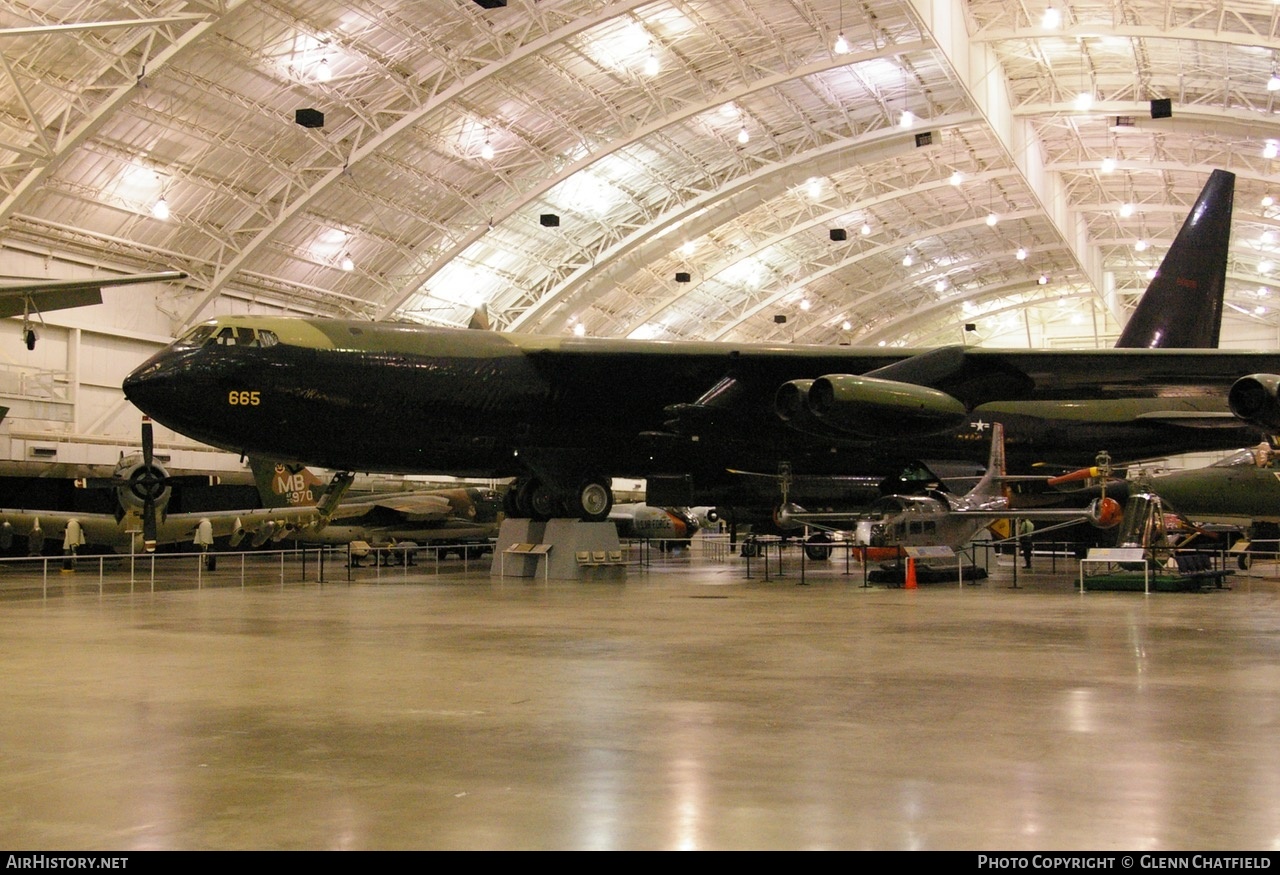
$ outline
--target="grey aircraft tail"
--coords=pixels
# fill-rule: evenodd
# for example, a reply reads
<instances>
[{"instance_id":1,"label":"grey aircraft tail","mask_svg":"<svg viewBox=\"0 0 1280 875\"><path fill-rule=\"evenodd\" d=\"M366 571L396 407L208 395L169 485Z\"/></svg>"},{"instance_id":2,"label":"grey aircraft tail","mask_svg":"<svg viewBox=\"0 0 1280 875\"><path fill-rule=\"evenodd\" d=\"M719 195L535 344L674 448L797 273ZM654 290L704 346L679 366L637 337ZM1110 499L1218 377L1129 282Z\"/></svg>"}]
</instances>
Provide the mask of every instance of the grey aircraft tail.
<instances>
[{"instance_id":1,"label":"grey aircraft tail","mask_svg":"<svg viewBox=\"0 0 1280 875\"><path fill-rule=\"evenodd\" d=\"M1116 348L1218 348L1223 310L1226 270L1232 215L1235 174L1214 169L1153 278L1116 343Z\"/></svg>"},{"instance_id":2,"label":"grey aircraft tail","mask_svg":"<svg viewBox=\"0 0 1280 875\"><path fill-rule=\"evenodd\" d=\"M981 479L963 498L970 500L995 498L1004 495L1007 481L1004 433L1003 423L997 421L991 425L991 443L986 471Z\"/></svg>"}]
</instances>

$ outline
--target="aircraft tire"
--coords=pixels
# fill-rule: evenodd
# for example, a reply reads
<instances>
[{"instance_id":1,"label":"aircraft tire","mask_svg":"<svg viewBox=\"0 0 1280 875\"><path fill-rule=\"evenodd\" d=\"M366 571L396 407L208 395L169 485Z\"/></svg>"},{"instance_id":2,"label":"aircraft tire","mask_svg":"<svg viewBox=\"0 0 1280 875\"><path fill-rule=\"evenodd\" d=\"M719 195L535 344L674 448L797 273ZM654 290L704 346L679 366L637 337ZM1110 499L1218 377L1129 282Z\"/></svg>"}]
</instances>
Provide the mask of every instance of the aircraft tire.
<instances>
[{"instance_id":1,"label":"aircraft tire","mask_svg":"<svg viewBox=\"0 0 1280 875\"><path fill-rule=\"evenodd\" d=\"M503 497L503 512L506 517L517 518L527 515L522 513L517 499L518 493L523 484L523 479L514 482L506 492Z\"/></svg>"},{"instance_id":2,"label":"aircraft tire","mask_svg":"<svg viewBox=\"0 0 1280 875\"><path fill-rule=\"evenodd\" d=\"M559 500L555 493L547 484L535 479L531 481L529 493L529 505L531 512L530 517L536 521L546 521L555 517L559 514L561 507Z\"/></svg>"},{"instance_id":3,"label":"aircraft tire","mask_svg":"<svg viewBox=\"0 0 1280 875\"><path fill-rule=\"evenodd\" d=\"M511 489L514 493L513 505L516 511L515 516L528 519L543 520L550 519L554 512L549 513L545 516L539 517L540 508L544 507L546 499L542 498L536 506L535 501L540 495L545 493L545 489L538 479L530 477L518 479Z\"/></svg>"},{"instance_id":4,"label":"aircraft tire","mask_svg":"<svg viewBox=\"0 0 1280 875\"><path fill-rule=\"evenodd\" d=\"M1250 569L1252 562L1252 558L1250 554L1246 553L1241 553L1237 558L1237 563L1240 570L1244 570L1246 571Z\"/></svg>"},{"instance_id":5,"label":"aircraft tire","mask_svg":"<svg viewBox=\"0 0 1280 875\"><path fill-rule=\"evenodd\" d=\"M568 509L571 516L577 516L584 521L597 522L607 520L613 505L613 497L610 481L606 478L594 475L585 478L579 483L573 494L572 504Z\"/></svg>"},{"instance_id":6,"label":"aircraft tire","mask_svg":"<svg viewBox=\"0 0 1280 875\"><path fill-rule=\"evenodd\" d=\"M829 560L833 551L830 535L824 532L811 535L804 546L806 557L815 562Z\"/></svg>"}]
</instances>

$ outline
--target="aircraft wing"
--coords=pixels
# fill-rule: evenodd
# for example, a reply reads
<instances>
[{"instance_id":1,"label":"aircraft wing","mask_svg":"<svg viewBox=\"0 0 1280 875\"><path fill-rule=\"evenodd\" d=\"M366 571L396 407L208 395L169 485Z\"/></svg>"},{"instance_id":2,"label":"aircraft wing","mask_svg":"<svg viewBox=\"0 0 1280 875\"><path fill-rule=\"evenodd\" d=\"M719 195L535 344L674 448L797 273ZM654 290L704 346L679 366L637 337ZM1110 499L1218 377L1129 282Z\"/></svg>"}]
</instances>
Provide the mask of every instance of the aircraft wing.
<instances>
[{"instance_id":1,"label":"aircraft wing","mask_svg":"<svg viewBox=\"0 0 1280 875\"><path fill-rule=\"evenodd\" d=\"M359 498L341 502L333 512L330 518L335 520L346 519L365 515L376 510L394 515L404 521L420 522L443 521L454 515L453 507L448 498L443 495L407 492L364 499Z\"/></svg>"},{"instance_id":2,"label":"aircraft wing","mask_svg":"<svg viewBox=\"0 0 1280 875\"><path fill-rule=\"evenodd\" d=\"M184 279L189 275L177 270L155 273L130 275L108 278L61 280L0 280L0 317L22 315L32 309L43 312L98 304L102 303L101 289L108 287L156 282L168 282Z\"/></svg>"},{"instance_id":3,"label":"aircraft wing","mask_svg":"<svg viewBox=\"0 0 1280 875\"><path fill-rule=\"evenodd\" d=\"M8 535L25 538L38 528L44 540L61 542L68 524L73 520L79 524L86 543L109 547L124 553L135 546L140 553L142 546L142 522L136 514L126 515L119 521L111 514L46 510L0 509L0 527L9 526ZM316 524L320 517L312 507L294 510L268 509L169 514L157 521L157 544L191 543L202 521L209 520L214 538L232 536L239 527L250 534L268 523L277 523L276 531L299 529Z\"/></svg>"},{"instance_id":4,"label":"aircraft wing","mask_svg":"<svg viewBox=\"0 0 1280 875\"><path fill-rule=\"evenodd\" d=\"M73 519L79 522L87 542L111 546L120 545L127 547L131 539L125 532L125 526L117 522L113 515L97 513L84 514L45 510L0 509L0 527L3 531L2 541L12 537L29 538L36 532L37 539L61 542L68 523ZM142 543L140 522L137 526L139 549Z\"/></svg>"}]
</instances>

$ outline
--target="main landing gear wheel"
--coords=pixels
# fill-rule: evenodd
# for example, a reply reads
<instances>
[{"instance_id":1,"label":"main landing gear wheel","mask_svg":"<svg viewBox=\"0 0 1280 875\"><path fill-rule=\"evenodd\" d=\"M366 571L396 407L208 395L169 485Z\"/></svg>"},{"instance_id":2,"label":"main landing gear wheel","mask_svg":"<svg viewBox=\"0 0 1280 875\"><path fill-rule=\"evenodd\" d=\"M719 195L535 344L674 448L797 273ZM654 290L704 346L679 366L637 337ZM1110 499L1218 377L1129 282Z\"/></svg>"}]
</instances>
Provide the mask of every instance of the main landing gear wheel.
<instances>
[{"instance_id":1,"label":"main landing gear wheel","mask_svg":"<svg viewBox=\"0 0 1280 875\"><path fill-rule=\"evenodd\" d=\"M602 477L592 476L581 481L574 493L571 505L568 509L571 515L575 515L584 521L595 522L607 520L613 504L613 499L610 482Z\"/></svg>"},{"instance_id":2,"label":"main landing gear wheel","mask_svg":"<svg viewBox=\"0 0 1280 875\"><path fill-rule=\"evenodd\" d=\"M508 514L519 518L538 519L534 504L535 495L543 489L541 484L536 478L520 478L513 484L508 499L512 508L514 508L514 514ZM549 519L549 515L543 519Z\"/></svg>"},{"instance_id":3,"label":"main landing gear wheel","mask_svg":"<svg viewBox=\"0 0 1280 875\"><path fill-rule=\"evenodd\" d=\"M829 559L833 551L831 534L824 532L820 532L809 536L804 548L807 558L813 561L825 561Z\"/></svg>"},{"instance_id":4,"label":"main landing gear wheel","mask_svg":"<svg viewBox=\"0 0 1280 875\"><path fill-rule=\"evenodd\" d=\"M531 512L530 517L536 521L547 521L558 515L560 510L560 503L554 492L548 485L536 479L531 482L529 501Z\"/></svg>"}]
</instances>

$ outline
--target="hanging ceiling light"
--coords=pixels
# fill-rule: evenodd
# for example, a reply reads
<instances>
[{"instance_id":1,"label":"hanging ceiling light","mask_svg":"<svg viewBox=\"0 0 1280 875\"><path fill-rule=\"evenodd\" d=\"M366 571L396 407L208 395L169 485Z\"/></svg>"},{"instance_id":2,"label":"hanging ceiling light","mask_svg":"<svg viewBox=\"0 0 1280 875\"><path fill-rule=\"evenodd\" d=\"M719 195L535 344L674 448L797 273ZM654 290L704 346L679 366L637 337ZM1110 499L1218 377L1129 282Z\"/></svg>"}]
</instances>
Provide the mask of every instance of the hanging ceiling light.
<instances>
[{"instance_id":1,"label":"hanging ceiling light","mask_svg":"<svg viewBox=\"0 0 1280 875\"><path fill-rule=\"evenodd\" d=\"M843 32L840 32L834 45L834 50L836 54L847 54L850 50L850 46Z\"/></svg>"},{"instance_id":2,"label":"hanging ceiling light","mask_svg":"<svg viewBox=\"0 0 1280 875\"><path fill-rule=\"evenodd\" d=\"M899 126L903 128L909 128L913 125L915 118L914 114L909 110L903 110L899 119Z\"/></svg>"},{"instance_id":3,"label":"hanging ceiling light","mask_svg":"<svg viewBox=\"0 0 1280 875\"><path fill-rule=\"evenodd\" d=\"M950 184L953 186L958 186L962 184L963 180L963 175L958 169L953 171L949 179Z\"/></svg>"},{"instance_id":4,"label":"hanging ceiling light","mask_svg":"<svg viewBox=\"0 0 1280 875\"><path fill-rule=\"evenodd\" d=\"M744 145L749 142L750 136L744 124L740 129L737 136L738 143Z\"/></svg>"},{"instance_id":5,"label":"hanging ceiling light","mask_svg":"<svg viewBox=\"0 0 1280 875\"><path fill-rule=\"evenodd\" d=\"M1129 201L1125 201L1121 206L1119 210L1119 215L1123 218L1127 218L1132 216L1135 210L1134 204Z\"/></svg>"},{"instance_id":6,"label":"hanging ceiling light","mask_svg":"<svg viewBox=\"0 0 1280 875\"><path fill-rule=\"evenodd\" d=\"M1265 145L1263 152L1263 157L1267 159L1273 159L1277 157L1278 151L1279 151L1276 140L1268 140Z\"/></svg>"},{"instance_id":7,"label":"hanging ceiling light","mask_svg":"<svg viewBox=\"0 0 1280 875\"><path fill-rule=\"evenodd\" d=\"M1269 78L1266 87L1269 92L1280 90L1280 74L1278 74L1276 66L1273 64L1272 70Z\"/></svg>"},{"instance_id":8,"label":"hanging ceiling light","mask_svg":"<svg viewBox=\"0 0 1280 875\"><path fill-rule=\"evenodd\" d=\"M645 75L651 77L656 75L660 70L660 63L658 58L651 45L650 49L645 61L643 69Z\"/></svg>"},{"instance_id":9,"label":"hanging ceiling light","mask_svg":"<svg viewBox=\"0 0 1280 875\"><path fill-rule=\"evenodd\" d=\"M1027 257L1027 250L1023 247L1020 246L1017 250L1015 254L1016 259L1023 262Z\"/></svg>"},{"instance_id":10,"label":"hanging ceiling light","mask_svg":"<svg viewBox=\"0 0 1280 875\"><path fill-rule=\"evenodd\" d=\"M1101 169L1103 173L1108 174L1114 172L1117 163L1115 157L1107 156L1102 160Z\"/></svg>"},{"instance_id":11,"label":"hanging ceiling light","mask_svg":"<svg viewBox=\"0 0 1280 875\"><path fill-rule=\"evenodd\" d=\"M862 236L868 236L872 233L872 229L868 222L862 225L861 232Z\"/></svg>"},{"instance_id":12,"label":"hanging ceiling light","mask_svg":"<svg viewBox=\"0 0 1280 875\"><path fill-rule=\"evenodd\" d=\"M910 252L907 252L904 256L902 260L902 265L905 267L910 267L914 264L913 258Z\"/></svg>"},{"instance_id":13,"label":"hanging ceiling light","mask_svg":"<svg viewBox=\"0 0 1280 875\"><path fill-rule=\"evenodd\" d=\"M340 263L340 266L343 271L349 272L354 270L354 262L349 253L345 253Z\"/></svg>"},{"instance_id":14,"label":"hanging ceiling light","mask_svg":"<svg viewBox=\"0 0 1280 875\"><path fill-rule=\"evenodd\" d=\"M319 62L315 70L315 78L321 82L327 82L331 80L333 74L328 62L327 57L323 57Z\"/></svg>"},{"instance_id":15,"label":"hanging ceiling light","mask_svg":"<svg viewBox=\"0 0 1280 875\"><path fill-rule=\"evenodd\" d=\"M164 221L170 219L170 208L165 198L162 197L156 201L151 210L152 216L159 220Z\"/></svg>"},{"instance_id":16,"label":"hanging ceiling light","mask_svg":"<svg viewBox=\"0 0 1280 875\"><path fill-rule=\"evenodd\" d=\"M483 160L492 160L495 156L495 152L487 133L480 153Z\"/></svg>"},{"instance_id":17,"label":"hanging ceiling light","mask_svg":"<svg viewBox=\"0 0 1280 875\"><path fill-rule=\"evenodd\" d=\"M1041 23L1043 28L1049 30L1055 30L1061 25L1061 14L1054 6L1050 5L1044 12Z\"/></svg>"},{"instance_id":18,"label":"hanging ceiling light","mask_svg":"<svg viewBox=\"0 0 1280 875\"><path fill-rule=\"evenodd\" d=\"M990 212L986 218L986 224L990 227L994 227L998 223L999 219L998 215L994 212Z\"/></svg>"}]
</instances>

